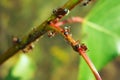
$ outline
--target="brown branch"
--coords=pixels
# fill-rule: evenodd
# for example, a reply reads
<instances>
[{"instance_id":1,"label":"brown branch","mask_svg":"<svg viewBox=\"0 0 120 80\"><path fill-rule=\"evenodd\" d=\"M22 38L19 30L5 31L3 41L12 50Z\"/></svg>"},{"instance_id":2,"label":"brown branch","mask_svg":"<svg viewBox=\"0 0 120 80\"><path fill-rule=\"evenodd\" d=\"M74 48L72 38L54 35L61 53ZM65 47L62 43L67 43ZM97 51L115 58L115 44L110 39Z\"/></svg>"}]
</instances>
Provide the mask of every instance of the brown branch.
<instances>
[{"instance_id":1,"label":"brown branch","mask_svg":"<svg viewBox=\"0 0 120 80\"><path fill-rule=\"evenodd\" d=\"M65 16L65 14L61 15L52 14L49 18L40 25L32 30L30 33L22 38L20 39L22 40L11 47L4 53L0 55L0 65L9 58L16 54L18 51L22 50L26 47L28 46L35 41L44 34L51 29L49 26L48 27L50 21L56 21L57 19L57 21L61 19L61 18ZM72 10L75 6L83 1L84 0L68 0L70 1L66 2L66 4L61 7L61 9L65 9Z\"/></svg>"}]
</instances>

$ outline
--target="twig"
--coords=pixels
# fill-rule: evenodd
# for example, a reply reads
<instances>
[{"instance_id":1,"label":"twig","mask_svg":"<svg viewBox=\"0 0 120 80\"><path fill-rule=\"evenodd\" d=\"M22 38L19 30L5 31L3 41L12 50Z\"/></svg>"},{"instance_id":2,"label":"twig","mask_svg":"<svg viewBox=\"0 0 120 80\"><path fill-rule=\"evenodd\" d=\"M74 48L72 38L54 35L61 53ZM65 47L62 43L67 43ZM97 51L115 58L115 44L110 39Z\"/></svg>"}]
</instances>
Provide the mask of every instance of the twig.
<instances>
[{"instance_id":1,"label":"twig","mask_svg":"<svg viewBox=\"0 0 120 80\"><path fill-rule=\"evenodd\" d=\"M57 24L53 24L51 21L51 24L50 24L54 30L55 30L61 34L67 41L68 42L69 42L73 49L79 53L84 59L90 68L94 75L96 79L97 80L102 80L102 79L99 74L95 67L89 58L86 53L87 48L84 44L80 44L78 41L74 40L70 34L66 33L66 31L60 27L56 25L60 24L58 25L63 25L58 23L60 22L57 23L59 24L55 23ZM75 17L79 20L76 21L81 22L81 18ZM76 22L75 20L71 19L70 19L67 21L72 20ZM63 22L64 24L64 21Z\"/></svg>"},{"instance_id":2,"label":"twig","mask_svg":"<svg viewBox=\"0 0 120 80\"><path fill-rule=\"evenodd\" d=\"M97 80L102 80L102 79L99 74L94 65L85 52L85 51L80 48L78 50L79 53L84 59L90 68L94 75L96 79Z\"/></svg>"},{"instance_id":3,"label":"twig","mask_svg":"<svg viewBox=\"0 0 120 80\"><path fill-rule=\"evenodd\" d=\"M14 55L19 51L23 49L29 45L29 44L33 43L33 42L44 34L51 29L49 26L48 27L50 21L60 20L61 18L65 16L66 15L61 15L63 16L58 19L57 18L59 17L54 14L52 14L49 18L40 25L32 30L30 33L22 38L21 37L21 42L17 43L11 47L4 53L0 55L0 65L9 58ZM78 4L82 2L84 0L68 0L70 1L66 2L67 3L60 8L65 9L71 10Z\"/></svg>"}]
</instances>

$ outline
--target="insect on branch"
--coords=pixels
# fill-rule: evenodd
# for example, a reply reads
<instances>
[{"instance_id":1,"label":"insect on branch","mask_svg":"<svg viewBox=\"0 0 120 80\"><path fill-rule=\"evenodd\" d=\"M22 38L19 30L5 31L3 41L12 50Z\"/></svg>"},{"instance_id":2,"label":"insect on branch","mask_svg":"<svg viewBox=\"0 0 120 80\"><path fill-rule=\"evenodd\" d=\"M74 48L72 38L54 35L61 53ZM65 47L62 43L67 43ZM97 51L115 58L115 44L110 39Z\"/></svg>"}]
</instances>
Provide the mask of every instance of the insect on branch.
<instances>
[{"instance_id":1,"label":"insect on branch","mask_svg":"<svg viewBox=\"0 0 120 80\"><path fill-rule=\"evenodd\" d=\"M74 51L78 52L84 59L90 68L94 75L96 79L97 80L102 80L98 72L97 71L97 70L90 59L89 58L86 53L87 48L85 44L80 44L80 43L77 39L77 41L73 39L71 35L69 34L68 30L62 29L61 27L57 26L53 23L51 22L50 26L56 31L60 33L72 47ZM58 23L59 23L59 22L58 21ZM56 22L56 24L57 24L57 23Z\"/></svg>"},{"instance_id":2,"label":"insect on branch","mask_svg":"<svg viewBox=\"0 0 120 80\"><path fill-rule=\"evenodd\" d=\"M71 35L70 36L70 31L69 27L66 27L66 26L63 28L59 27L67 23L81 22L85 21L81 18L79 17L74 17L70 19L59 22L58 21L62 16L67 14L68 10L66 9L59 8L59 9L54 11L53 13L57 16L56 20L52 21L49 22L49 25L57 32L61 34L72 47L74 51L78 52L84 59L90 68L94 75L96 79L97 80L102 80L98 72L97 71L97 70L90 59L89 58L86 53L87 48L85 44L80 44L80 43L77 39L77 41L73 39ZM58 13L59 11L59 15Z\"/></svg>"}]
</instances>

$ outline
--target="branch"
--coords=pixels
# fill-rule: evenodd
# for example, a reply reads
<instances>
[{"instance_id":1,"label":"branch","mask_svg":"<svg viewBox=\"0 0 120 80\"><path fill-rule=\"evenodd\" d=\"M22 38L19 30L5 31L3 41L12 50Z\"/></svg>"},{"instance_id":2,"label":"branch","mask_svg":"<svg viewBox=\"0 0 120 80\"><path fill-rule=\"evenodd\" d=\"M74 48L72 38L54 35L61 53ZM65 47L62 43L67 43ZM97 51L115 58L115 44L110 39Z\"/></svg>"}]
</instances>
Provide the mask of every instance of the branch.
<instances>
[{"instance_id":1,"label":"branch","mask_svg":"<svg viewBox=\"0 0 120 80\"><path fill-rule=\"evenodd\" d=\"M0 55L0 65L9 58L16 54L18 51L22 50L26 47L28 46L35 41L44 34L50 30L51 30L50 25L49 27L49 22L54 21L55 22L56 20L56 22L60 20L61 18L65 16L66 15L62 13L62 14L57 13L59 12L59 11L55 13L56 14L53 14L46 20L40 25L39 26L34 28L29 34L20 39L20 42L17 43L11 47L4 53ZM66 2L67 3L60 8L58 9L63 9L64 10L65 9L72 10L75 6L83 1L84 0L68 0L70 1Z\"/></svg>"},{"instance_id":2,"label":"branch","mask_svg":"<svg viewBox=\"0 0 120 80\"><path fill-rule=\"evenodd\" d=\"M97 80L102 80L102 79L99 74L97 70L90 59L89 58L86 53L87 48L84 44L80 44L79 41L74 40L70 34L69 35L69 30L65 29L67 28L63 29L57 25L62 25L66 23L73 22L83 22L83 19L78 17L74 17L72 18L62 22L59 22L55 24L51 22L51 24L50 24L54 30L55 30L61 34L71 46L72 48L82 56L90 68L94 75L96 79Z\"/></svg>"}]
</instances>

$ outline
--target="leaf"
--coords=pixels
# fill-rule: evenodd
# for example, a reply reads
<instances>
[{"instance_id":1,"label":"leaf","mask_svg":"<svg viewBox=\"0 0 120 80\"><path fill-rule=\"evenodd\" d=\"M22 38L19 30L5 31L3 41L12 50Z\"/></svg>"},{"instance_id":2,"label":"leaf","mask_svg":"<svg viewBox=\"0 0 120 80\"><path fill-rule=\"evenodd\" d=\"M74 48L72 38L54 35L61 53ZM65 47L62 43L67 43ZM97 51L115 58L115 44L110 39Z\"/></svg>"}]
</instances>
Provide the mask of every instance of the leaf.
<instances>
[{"instance_id":1,"label":"leaf","mask_svg":"<svg viewBox=\"0 0 120 80\"><path fill-rule=\"evenodd\" d=\"M20 60L18 62L14 67L12 71L12 76L16 78L18 78L22 80L30 80L32 78L35 71L35 67L33 63L32 64L32 60L30 60L30 59L26 54L22 54L20 57Z\"/></svg>"},{"instance_id":2,"label":"leaf","mask_svg":"<svg viewBox=\"0 0 120 80\"><path fill-rule=\"evenodd\" d=\"M89 56L98 70L100 70L109 62L117 57L120 53L120 15L118 11L120 10L120 4L119 6L120 0L112 1L114 0L98 0L98 1L90 13L86 16L85 21L83 24L84 30L87 35L88 35L86 39L84 40L86 45L87 45L89 50L87 52ZM88 66L82 58L80 65L79 78L79 80L93 80L95 79L93 75Z\"/></svg>"}]
</instances>

